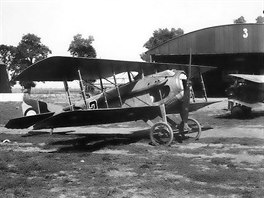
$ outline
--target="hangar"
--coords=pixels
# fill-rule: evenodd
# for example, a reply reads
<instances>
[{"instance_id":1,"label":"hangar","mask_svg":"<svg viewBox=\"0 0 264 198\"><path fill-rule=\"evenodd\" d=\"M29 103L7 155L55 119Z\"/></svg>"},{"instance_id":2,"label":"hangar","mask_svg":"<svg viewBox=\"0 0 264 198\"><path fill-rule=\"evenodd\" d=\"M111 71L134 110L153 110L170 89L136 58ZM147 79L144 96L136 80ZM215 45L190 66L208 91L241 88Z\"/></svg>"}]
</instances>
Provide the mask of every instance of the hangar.
<instances>
[{"instance_id":1,"label":"hangar","mask_svg":"<svg viewBox=\"0 0 264 198\"><path fill-rule=\"evenodd\" d=\"M204 74L204 80L207 87L206 88L209 96L224 96L224 91L228 85L229 81L227 74L231 73L254 74L264 74L264 24L232 24L230 25L225 25L206 28L191 32L172 39L156 47L151 49L146 52L149 61L157 62L178 63L183 63L188 64L189 62L190 48L192 52L192 64L208 65L217 67L217 69L206 74Z\"/></svg>"},{"instance_id":2,"label":"hangar","mask_svg":"<svg viewBox=\"0 0 264 198\"><path fill-rule=\"evenodd\" d=\"M0 60L0 93L11 93L11 89L8 77L8 74L6 69L6 65Z\"/></svg>"}]
</instances>

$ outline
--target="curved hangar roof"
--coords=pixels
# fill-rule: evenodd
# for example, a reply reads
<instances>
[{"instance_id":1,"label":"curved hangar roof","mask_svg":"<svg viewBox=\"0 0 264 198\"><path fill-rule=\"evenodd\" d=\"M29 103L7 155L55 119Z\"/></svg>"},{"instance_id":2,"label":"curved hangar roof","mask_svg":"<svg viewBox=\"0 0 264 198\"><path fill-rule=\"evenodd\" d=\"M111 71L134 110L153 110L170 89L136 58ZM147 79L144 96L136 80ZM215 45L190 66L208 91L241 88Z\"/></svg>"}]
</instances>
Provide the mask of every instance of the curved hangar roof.
<instances>
[{"instance_id":1,"label":"curved hangar roof","mask_svg":"<svg viewBox=\"0 0 264 198\"><path fill-rule=\"evenodd\" d=\"M147 55L190 55L190 47L192 50L192 54L201 54L226 54L249 53L264 53L264 24L234 24L230 25L227 25L211 27L199 30L182 35L166 42L146 52Z\"/></svg>"}]
</instances>

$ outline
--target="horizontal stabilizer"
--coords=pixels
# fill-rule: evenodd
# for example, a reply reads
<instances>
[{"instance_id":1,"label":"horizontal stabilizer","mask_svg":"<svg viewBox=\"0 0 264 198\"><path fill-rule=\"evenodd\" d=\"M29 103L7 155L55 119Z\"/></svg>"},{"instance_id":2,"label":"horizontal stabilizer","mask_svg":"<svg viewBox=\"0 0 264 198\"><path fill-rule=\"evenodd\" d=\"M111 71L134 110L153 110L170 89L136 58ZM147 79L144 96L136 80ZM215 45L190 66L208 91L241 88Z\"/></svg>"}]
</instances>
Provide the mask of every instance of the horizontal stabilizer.
<instances>
[{"instance_id":1,"label":"horizontal stabilizer","mask_svg":"<svg viewBox=\"0 0 264 198\"><path fill-rule=\"evenodd\" d=\"M35 115L22 117L9 120L5 127L11 129L24 129L29 127L40 121L48 118L54 115L54 112L50 112L48 113L41 114Z\"/></svg>"}]
</instances>

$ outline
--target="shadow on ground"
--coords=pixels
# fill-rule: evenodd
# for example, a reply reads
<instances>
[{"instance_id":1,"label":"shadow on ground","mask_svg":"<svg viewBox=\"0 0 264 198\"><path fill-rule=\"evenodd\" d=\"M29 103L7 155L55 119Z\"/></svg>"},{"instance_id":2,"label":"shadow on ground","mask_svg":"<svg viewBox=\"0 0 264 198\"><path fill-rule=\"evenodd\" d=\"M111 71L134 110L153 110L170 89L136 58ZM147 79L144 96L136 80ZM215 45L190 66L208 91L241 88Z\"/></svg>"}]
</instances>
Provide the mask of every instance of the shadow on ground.
<instances>
[{"instance_id":1,"label":"shadow on ground","mask_svg":"<svg viewBox=\"0 0 264 198\"><path fill-rule=\"evenodd\" d=\"M263 117L264 115L264 111L253 111L249 114L247 114L241 115L237 117L232 116L230 112L228 113L223 114L215 116L215 118L224 119L232 119L247 120L251 120L256 118Z\"/></svg>"},{"instance_id":2,"label":"shadow on ground","mask_svg":"<svg viewBox=\"0 0 264 198\"><path fill-rule=\"evenodd\" d=\"M51 139L47 142L46 143L47 147L54 147L52 146L58 147L57 151L55 152L64 153L87 152L91 152L102 149L107 147L114 146L128 145L129 144L141 141L146 143L147 145L149 142L149 130L141 130L137 131L134 131L130 134L90 134L80 135L82 134L75 135L72 133L71 135L67 135L68 131L66 132L60 132L55 134L56 138L52 139ZM42 132L43 135L46 132ZM47 136L47 131L46 134Z\"/></svg>"},{"instance_id":3,"label":"shadow on ground","mask_svg":"<svg viewBox=\"0 0 264 198\"><path fill-rule=\"evenodd\" d=\"M139 131L134 131L130 134L123 135L121 134L116 135L110 134L109 135L103 134L104 135L92 134L83 136L83 135L78 137L74 137L71 139L58 140L50 142L49 145L53 146L57 146L60 145L60 146L57 151L57 152L61 153L68 152L92 152L105 148L113 146L117 146L128 145L132 143L141 142L147 144L152 145L149 135L149 130L137 130ZM176 133L174 135L174 139L175 143L185 143L192 142L195 140L191 139L185 138L180 135ZM204 127L203 131L211 129L211 127Z\"/></svg>"}]
</instances>

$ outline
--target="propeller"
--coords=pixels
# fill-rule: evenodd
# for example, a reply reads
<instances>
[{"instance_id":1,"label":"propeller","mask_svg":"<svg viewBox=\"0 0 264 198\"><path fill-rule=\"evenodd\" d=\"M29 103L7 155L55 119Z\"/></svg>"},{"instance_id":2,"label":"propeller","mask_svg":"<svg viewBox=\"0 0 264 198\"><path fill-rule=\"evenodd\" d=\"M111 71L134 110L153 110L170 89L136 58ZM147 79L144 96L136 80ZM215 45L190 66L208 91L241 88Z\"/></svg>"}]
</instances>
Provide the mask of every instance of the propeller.
<instances>
[{"instance_id":1,"label":"propeller","mask_svg":"<svg viewBox=\"0 0 264 198\"><path fill-rule=\"evenodd\" d=\"M184 92L182 106L181 116L183 123L187 123L189 114L190 95L190 91L191 81L190 82L191 74L191 70L192 54L190 49L190 56L188 70L186 85Z\"/></svg>"}]
</instances>

